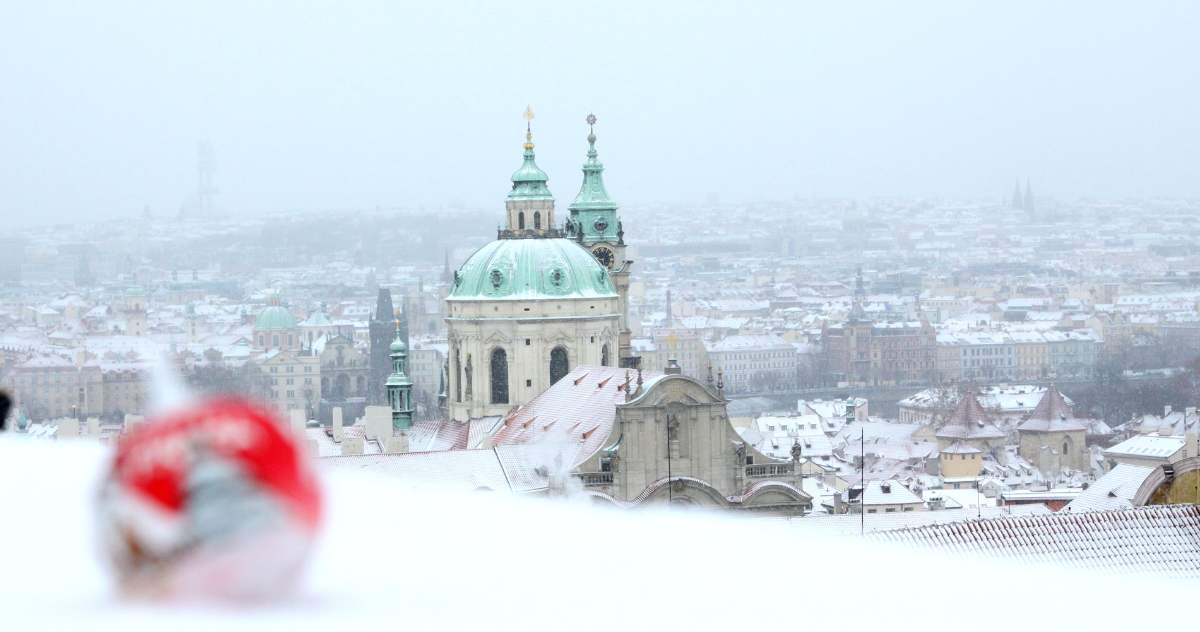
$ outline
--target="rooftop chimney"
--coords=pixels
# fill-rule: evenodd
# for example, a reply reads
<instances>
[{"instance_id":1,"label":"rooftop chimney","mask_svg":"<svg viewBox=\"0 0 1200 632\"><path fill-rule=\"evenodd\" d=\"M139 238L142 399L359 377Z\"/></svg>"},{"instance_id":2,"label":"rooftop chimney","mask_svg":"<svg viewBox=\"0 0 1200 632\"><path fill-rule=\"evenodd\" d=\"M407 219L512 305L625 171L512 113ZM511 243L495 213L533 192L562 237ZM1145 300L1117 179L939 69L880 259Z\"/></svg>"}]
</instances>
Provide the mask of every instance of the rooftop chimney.
<instances>
[{"instance_id":1,"label":"rooftop chimney","mask_svg":"<svg viewBox=\"0 0 1200 632\"><path fill-rule=\"evenodd\" d=\"M668 375L677 375L681 374L681 368L677 362L677 359L671 358L668 363L663 372Z\"/></svg>"}]
</instances>

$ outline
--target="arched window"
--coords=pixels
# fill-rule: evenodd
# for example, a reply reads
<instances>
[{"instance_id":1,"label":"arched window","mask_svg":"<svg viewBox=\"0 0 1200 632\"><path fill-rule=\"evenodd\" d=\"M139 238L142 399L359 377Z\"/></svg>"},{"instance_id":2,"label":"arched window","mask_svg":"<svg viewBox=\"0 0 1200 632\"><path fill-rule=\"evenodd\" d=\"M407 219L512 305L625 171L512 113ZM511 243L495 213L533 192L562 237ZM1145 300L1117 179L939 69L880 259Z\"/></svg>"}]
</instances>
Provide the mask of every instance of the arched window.
<instances>
[{"instance_id":1,"label":"arched window","mask_svg":"<svg viewBox=\"0 0 1200 632\"><path fill-rule=\"evenodd\" d=\"M534 229L541 229L541 215L539 211L535 211L534 216Z\"/></svg>"},{"instance_id":2,"label":"arched window","mask_svg":"<svg viewBox=\"0 0 1200 632\"><path fill-rule=\"evenodd\" d=\"M490 377L491 399L491 404L505 404L509 402L508 389L508 377L507 356L505 350L501 348L497 348L492 351L490 363Z\"/></svg>"},{"instance_id":3,"label":"arched window","mask_svg":"<svg viewBox=\"0 0 1200 632\"><path fill-rule=\"evenodd\" d=\"M607 343L602 346L601 355L601 366L610 366L609 347Z\"/></svg>"},{"instance_id":4,"label":"arched window","mask_svg":"<svg viewBox=\"0 0 1200 632\"><path fill-rule=\"evenodd\" d=\"M1065 441L1064 442L1062 448L1062 453L1064 456L1069 455L1069 442Z\"/></svg>"},{"instance_id":5,"label":"arched window","mask_svg":"<svg viewBox=\"0 0 1200 632\"><path fill-rule=\"evenodd\" d=\"M564 347L558 346L551 351L549 364L550 384L552 385L566 375L569 371L569 365L567 352Z\"/></svg>"},{"instance_id":6,"label":"arched window","mask_svg":"<svg viewBox=\"0 0 1200 632\"><path fill-rule=\"evenodd\" d=\"M524 212L522 211L518 213L518 229L522 230L525 229L525 219Z\"/></svg>"}]
</instances>

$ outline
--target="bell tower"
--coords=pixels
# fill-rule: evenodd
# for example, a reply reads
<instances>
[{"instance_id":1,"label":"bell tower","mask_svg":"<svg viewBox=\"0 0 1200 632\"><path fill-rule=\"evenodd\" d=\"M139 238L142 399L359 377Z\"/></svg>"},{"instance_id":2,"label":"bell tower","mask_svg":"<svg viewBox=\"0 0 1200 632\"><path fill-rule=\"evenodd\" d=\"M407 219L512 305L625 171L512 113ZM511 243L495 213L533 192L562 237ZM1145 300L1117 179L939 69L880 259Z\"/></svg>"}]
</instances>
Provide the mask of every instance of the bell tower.
<instances>
[{"instance_id":1,"label":"bell tower","mask_svg":"<svg viewBox=\"0 0 1200 632\"><path fill-rule=\"evenodd\" d=\"M587 158L583 166L583 181L578 195L569 207L570 216L566 228L567 235L589 250L597 260L609 270L620 300L619 360L622 367L637 367L640 359L632 355L628 322L628 294L632 261L627 257L623 227L617 212L617 204L609 197L603 182L603 165L598 159L594 129L597 118L593 113L585 117L589 128Z\"/></svg>"}]
</instances>

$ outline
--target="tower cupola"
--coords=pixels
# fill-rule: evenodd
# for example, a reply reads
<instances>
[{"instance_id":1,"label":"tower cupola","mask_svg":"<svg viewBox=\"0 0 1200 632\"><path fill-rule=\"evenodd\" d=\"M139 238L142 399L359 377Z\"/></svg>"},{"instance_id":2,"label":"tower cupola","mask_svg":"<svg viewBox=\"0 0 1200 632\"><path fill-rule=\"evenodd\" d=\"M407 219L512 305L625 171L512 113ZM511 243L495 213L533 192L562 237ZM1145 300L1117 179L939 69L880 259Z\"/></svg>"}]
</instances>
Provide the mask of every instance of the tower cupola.
<instances>
[{"instance_id":1,"label":"tower cupola","mask_svg":"<svg viewBox=\"0 0 1200 632\"><path fill-rule=\"evenodd\" d=\"M536 165L531 125L534 115L531 107L527 107L524 116L527 123L527 127L522 166L512 174L512 188L506 199L507 229L500 232L500 238L543 237L558 237L554 228L554 199L547 185L549 176Z\"/></svg>"}]
</instances>

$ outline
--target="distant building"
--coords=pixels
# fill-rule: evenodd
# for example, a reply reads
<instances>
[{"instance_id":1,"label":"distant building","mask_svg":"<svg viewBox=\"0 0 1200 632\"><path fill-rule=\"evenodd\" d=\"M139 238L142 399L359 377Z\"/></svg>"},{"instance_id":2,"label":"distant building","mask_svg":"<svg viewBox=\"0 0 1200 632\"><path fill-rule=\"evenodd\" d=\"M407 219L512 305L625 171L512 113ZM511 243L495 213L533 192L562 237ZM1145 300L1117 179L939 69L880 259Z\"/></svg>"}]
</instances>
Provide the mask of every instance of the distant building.
<instances>
[{"instance_id":1,"label":"distant building","mask_svg":"<svg viewBox=\"0 0 1200 632\"><path fill-rule=\"evenodd\" d=\"M1188 451L1188 438L1181 436L1136 435L1104 450L1104 455L1111 463L1153 467L1175 463L1189 456Z\"/></svg>"},{"instance_id":2,"label":"distant building","mask_svg":"<svg viewBox=\"0 0 1200 632\"><path fill-rule=\"evenodd\" d=\"M776 335L732 335L707 345L707 352L713 366L722 373L726 391L731 394L764 393L795 390L797 382L798 358L793 345Z\"/></svg>"},{"instance_id":3,"label":"distant building","mask_svg":"<svg viewBox=\"0 0 1200 632\"><path fill-rule=\"evenodd\" d=\"M983 407L978 400L974 389L968 389L960 399L956 407L947 420L937 427L935 435L937 440L939 451L959 455L950 472L940 472L944 479L959 477L966 466L958 462L973 462L980 458L978 467L982 467L982 458L989 458L1001 464L1007 461L1006 442L1006 434L994 425L992 417Z\"/></svg>"},{"instance_id":4,"label":"distant building","mask_svg":"<svg viewBox=\"0 0 1200 632\"><path fill-rule=\"evenodd\" d=\"M852 321L841 324L825 326L821 334L822 346L827 357L828 368L841 380L853 384L868 384L872 385L925 383L931 380L937 369L936 332L928 322L920 321L875 323L867 321Z\"/></svg>"},{"instance_id":5,"label":"distant building","mask_svg":"<svg viewBox=\"0 0 1200 632\"><path fill-rule=\"evenodd\" d=\"M715 370L707 349L702 330L679 328L663 328L655 331L651 340L653 347L639 352L642 368L647 371L660 372L664 371L669 361L675 360L681 368L683 374L698 379L705 379L710 370Z\"/></svg>"},{"instance_id":6,"label":"distant building","mask_svg":"<svg viewBox=\"0 0 1200 632\"><path fill-rule=\"evenodd\" d=\"M924 500L898 481L890 480L888 481L868 481L865 487L852 488L847 497L847 502L850 513L864 513L868 514L899 513L927 510Z\"/></svg>"},{"instance_id":7,"label":"distant building","mask_svg":"<svg viewBox=\"0 0 1200 632\"><path fill-rule=\"evenodd\" d=\"M1045 387L1027 384L1002 384L978 388L976 392L979 402L1002 428L1014 427L1034 411L1046 391ZM946 417L959 403L962 393L956 386L927 388L898 401L898 420L902 423L916 423L921 424Z\"/></svg>"},{"instance_id":8,"label":"distant building","mask_svg":"<svg viewBox=\"0 0 1200 632\"><path fill-rule=\"evenodd\" d=\"M1089 462L1090 454L1086 446L1086 437L1089 421L1076 418L1073 407L1055 387L1051 386L1045 392L1034 411L1018 426L1020 455L1035 466L1050 480L1066 471L1086 472L1090 470Z\"/></svg>"}]
</instances>

